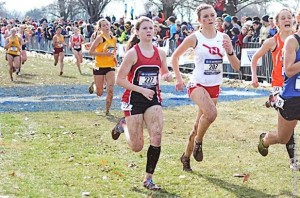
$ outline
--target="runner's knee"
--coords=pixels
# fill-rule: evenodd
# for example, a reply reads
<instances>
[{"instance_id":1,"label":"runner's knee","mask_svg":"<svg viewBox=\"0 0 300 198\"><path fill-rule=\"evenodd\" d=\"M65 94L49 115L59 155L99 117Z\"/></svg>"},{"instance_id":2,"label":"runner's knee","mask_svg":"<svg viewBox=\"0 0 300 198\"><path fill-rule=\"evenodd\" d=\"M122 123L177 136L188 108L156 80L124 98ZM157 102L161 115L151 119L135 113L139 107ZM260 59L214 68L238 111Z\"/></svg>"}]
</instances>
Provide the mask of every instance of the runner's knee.
<instances>
[{"instance_id":1,"label":"runner's knee","mask_svg":"<svg viewBox=\"0 0 300 198\"><path fill-rule=\"evenodd\" d=\"M136 143L134 144L133 144L130 146L133 151L136 152L140 152L143 148L143 144L141 143Z\"/></svg>"}]
</instances>

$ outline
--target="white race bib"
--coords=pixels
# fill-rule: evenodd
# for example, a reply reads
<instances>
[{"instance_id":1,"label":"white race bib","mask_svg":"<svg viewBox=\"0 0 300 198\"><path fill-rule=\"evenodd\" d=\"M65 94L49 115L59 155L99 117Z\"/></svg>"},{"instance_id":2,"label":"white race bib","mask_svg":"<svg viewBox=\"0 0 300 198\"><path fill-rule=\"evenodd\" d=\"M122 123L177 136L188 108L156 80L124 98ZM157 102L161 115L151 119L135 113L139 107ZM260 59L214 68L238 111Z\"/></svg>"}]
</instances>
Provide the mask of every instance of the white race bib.
<instances>
[{"instance_id":1,"label":"white race bib","mask_svg":"<svg viewBox=\"0 0 300 198\"><path fill-rule=\"evenodd\" d=\"M204 62L204 75L216 75L220 74L223 70L223 59L205 59Z\"/></svg>"},{"instance_id":2,"label":"white race bib","mask_svg":"<svg viewBox=\"0 0 300 198\"><path fill-rule=\"evenodd\" d=\"M17 47L14 46L10 48L11 51L15 51L16 52L17 51Z\"/></svg>"},{"instance_id":3,"label":"white race bib","mask_svg":"<svg viewBox=\"0 0 300 198\"><path fill-rule=\"evenodd\" d=\"M295 89L299 91L300 91L300 78L298 77L300 77L299 75L295 82Z\"/></svg>"},{"instance_id":4,"label":"white race bib","mask_svg":"<svg viewBox=\"0 0 300 198\"><path fill-rule=\"evenodd\" d=\"M108 47L107 51L110 53L114 53L115 48L113 47Z\"/></svg>"},{"instance_id":5,"label":"white race bib","mask_svg":"<svg viewBox=\"0 0 300 198\"><path fill-rule=\"evenodd\" d=\"M133 106L133 105L130 104L125 102L121 102L121 110L126 111L131 111Z\"/></svg>"},{"instance_id":6,"label":"white race bib","mask_svg":"<svg viewBox=\"0 0 300 198\"><path fill-rule=\"evenodd\" d=\"M157 86L158 82L158 75L157 73L147 72L142 72L139 77L138 82L139 84L138 85L140 86L149 88Z\"/></svg>"},{"instance_id":7,"label":"white race bib","mask_svg":"<svg viewBox=\"0 0 300 198\"><path fill-rule=\"evenodd\" d=\"M190 81L189 81L186 86L187 89L192 88L197 86L197 83Z\"/></svg>"},{"instance_id":8,"label":"white race bib","mask_svg":"<svg viewBox=\"0 0 300 198\"><path fill-rule=\"evenodd\" d=\"M77 45L76 45L75 44L74 49L80 49L82 47Z\"/></svg>"}]
</instances>

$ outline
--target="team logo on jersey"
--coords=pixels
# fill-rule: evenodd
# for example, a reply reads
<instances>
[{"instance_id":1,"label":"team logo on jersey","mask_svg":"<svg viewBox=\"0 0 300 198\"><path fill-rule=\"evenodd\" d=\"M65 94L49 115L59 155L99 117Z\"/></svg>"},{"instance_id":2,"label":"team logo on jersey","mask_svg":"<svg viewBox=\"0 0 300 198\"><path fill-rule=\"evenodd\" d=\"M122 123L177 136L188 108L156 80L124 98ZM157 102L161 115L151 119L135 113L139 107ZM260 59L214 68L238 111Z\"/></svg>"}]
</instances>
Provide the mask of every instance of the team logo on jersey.
<instances>
[{"instance_id":1,"label":"team logo on jersey","mask_svg":"<svg viewBox=\"0 0 300 198\"><path fill-rule=\"evenodd\" d=\"M207 45L203 44L204 47L208 49L210 54L215 55L219 55L222 59L223 55L220 53L220 49L217 47L211 47Z\"/></svg>"}]
</instances>

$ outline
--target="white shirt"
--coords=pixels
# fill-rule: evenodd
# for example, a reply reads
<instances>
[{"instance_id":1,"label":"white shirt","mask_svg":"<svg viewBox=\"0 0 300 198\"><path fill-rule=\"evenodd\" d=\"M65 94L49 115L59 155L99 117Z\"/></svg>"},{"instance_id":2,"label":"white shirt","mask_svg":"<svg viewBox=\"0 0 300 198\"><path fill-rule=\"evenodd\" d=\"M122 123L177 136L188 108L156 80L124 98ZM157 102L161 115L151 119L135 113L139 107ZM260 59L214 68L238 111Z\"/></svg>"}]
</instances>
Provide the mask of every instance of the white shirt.
<instances>
[{"instance_id":1,"label":"white shirt","mask_svg":"<svg viewBox=\"0 0 300 198\"><path fill-rule=\"evenodd\" d=\"M195 52L195 59L194 57L195 64L195 68L190 78L190 82L203 85L208 87L212 86L221 85L223 78L223 57L225 53L225 49L223 47L223 36L224 34L218 31L215 38L209 39L203 36L203 34L198 30L195 34L198 43L194 50Z\"/></svg>"}]
</instances>

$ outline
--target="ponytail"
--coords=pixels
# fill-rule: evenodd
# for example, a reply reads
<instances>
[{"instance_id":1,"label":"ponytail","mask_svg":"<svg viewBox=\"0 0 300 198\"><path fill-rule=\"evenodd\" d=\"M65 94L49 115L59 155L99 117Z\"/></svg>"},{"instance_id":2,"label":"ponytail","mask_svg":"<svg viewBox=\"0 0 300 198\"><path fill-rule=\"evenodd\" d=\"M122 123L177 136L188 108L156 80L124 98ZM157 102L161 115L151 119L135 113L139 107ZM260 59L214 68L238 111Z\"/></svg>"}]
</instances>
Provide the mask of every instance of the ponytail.
<instances>
[{"instance_id":1,"label":"ponytail","mask_svg":"<svg viewBox=\"0 0 300 198\"><path fill-rule=\"evenodd\" d=\"M132 48L132 47L140 42L140 40L135 33L129 40L127 45L126 50L127 51Z\"/></svg>"}]
</instances>

